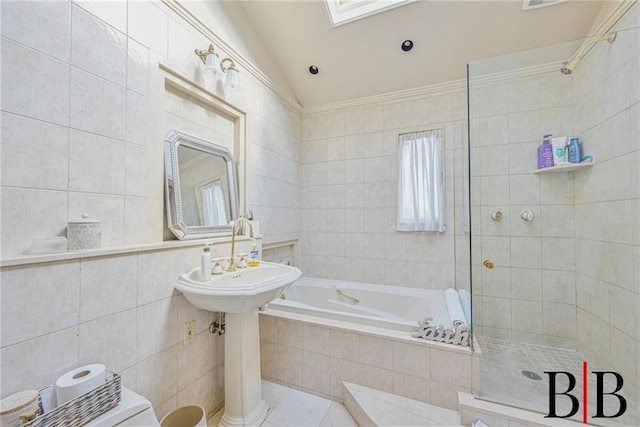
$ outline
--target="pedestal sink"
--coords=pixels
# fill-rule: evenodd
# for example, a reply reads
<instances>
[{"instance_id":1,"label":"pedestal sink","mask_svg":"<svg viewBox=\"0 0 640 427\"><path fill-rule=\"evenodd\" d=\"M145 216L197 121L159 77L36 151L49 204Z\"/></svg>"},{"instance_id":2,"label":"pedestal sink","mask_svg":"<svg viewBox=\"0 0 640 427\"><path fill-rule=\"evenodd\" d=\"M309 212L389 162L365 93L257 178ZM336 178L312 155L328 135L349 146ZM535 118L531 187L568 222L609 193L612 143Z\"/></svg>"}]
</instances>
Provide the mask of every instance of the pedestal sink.
<instances>
[{"instance_id":1,"label":"pedestal sink","mask_svg":"<svg viewBox=\"0 0 640 427\"><path fill-rule=\"evenodd\" d=\"M259 266L246 268L211 276L210 280L204 281L200 280L200 267L181 276L175 288L184 294L185 298L197 308L215 312L226 312L225 352L225 411L219 425L225 427L248 426L259 426L267 416L268 406L261 397L260 355L258 318L258 308L277 298L303 274L299 269L281 264L261 262Z\"/></svg>"}]
</instances>

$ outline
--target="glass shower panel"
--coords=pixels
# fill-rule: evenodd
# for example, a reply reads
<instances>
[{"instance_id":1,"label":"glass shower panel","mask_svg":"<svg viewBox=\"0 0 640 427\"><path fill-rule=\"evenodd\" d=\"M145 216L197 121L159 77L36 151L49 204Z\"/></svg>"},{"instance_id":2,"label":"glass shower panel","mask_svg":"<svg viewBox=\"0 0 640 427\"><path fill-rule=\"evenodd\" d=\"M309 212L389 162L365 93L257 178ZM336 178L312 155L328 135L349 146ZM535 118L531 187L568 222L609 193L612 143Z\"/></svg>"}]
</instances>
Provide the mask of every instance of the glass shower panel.
<instances>
[{"instance_id":1,"label":"glass shower panel","mask_svg":"<svg viewBox=\"0 0 640 427\"><path fill-rule=\"evenodd\" d=\"M596 376L592 371L613 371L625 378L620 394L629 402L625 414L605 421L640 426L638 407L640 368L640 281L637 275L640 258L640 139L638 132L640 117L639 73L640 29L636 26L618 30L614 42L585 39L475 61L468 64L469 152L473 329L481 351L475 374L474 394L481 398L546 414L550 414L550 375L544 372L562 371L568 374L558 374L557 392L565 392L571 375L577 380L571 394L582 400L583 363L588 362L589 422L598 425L602 419L592 418L596 410ZM554 138L580 138L585 162L569 167L562 165L542 171L537 170L538 147L549 133ZM566 396L556 396L556 415L563 416L572 412L572 401ZM604 400L606 416L616 414L620 402L614 395ZM571 70L560 70L577 51L585 53ZM618 382L613 374L606 374L604 391L614 391ZM582 421L583 414L580 408L572 418ZM563 139L555 139L555 146L564 146Z\"/></svg>"}]
</instances>

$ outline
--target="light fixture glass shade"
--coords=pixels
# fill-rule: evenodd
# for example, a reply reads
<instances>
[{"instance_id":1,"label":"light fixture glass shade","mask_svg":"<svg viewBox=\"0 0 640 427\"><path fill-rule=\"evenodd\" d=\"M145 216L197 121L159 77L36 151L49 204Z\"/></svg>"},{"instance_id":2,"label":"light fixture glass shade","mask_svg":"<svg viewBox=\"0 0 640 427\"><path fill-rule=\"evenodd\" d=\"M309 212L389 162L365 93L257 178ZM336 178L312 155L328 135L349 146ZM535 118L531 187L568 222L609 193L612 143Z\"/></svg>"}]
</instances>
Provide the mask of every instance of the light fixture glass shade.
<instances>
[{"instance_id":1,"label":"light fixture glass shade","mask_svg":"<svg viewBox=\"0 0 640 427\"><path fill-rule=\"evenodd\" d=\"M206 75L212 76L213 78L218 79L222 78L223 74L224 74L221 68L219 57L216 53L207 55L206 60L204 67L205 76Z\"/></svg>"},{"instance_id":2,"label":"light fixture glass shade","mask_svg":"<svg viewBox=\"0 0 640 427\"><path fill-rule=\"evenodd\" d=\"M225 84L225 89L236 92L240 91L241 87L239 79L239 73L237 69L233 66L229 66L227 70L227 74Z\"/></svg>"}]
</instances>

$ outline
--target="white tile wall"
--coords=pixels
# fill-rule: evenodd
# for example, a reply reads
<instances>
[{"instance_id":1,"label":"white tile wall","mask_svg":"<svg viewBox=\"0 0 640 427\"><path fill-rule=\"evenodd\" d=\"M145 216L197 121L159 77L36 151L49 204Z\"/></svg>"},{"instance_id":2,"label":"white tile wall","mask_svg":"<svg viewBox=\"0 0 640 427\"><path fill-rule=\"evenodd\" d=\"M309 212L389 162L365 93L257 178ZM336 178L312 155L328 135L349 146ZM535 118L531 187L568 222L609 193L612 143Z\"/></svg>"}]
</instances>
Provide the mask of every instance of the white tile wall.
<instances>
[{"instance_id":1,"label":"white tile wall","mask_svg":"<svg viewBox=\"0 0 640 427\"><path fill-rule=\"evenodd\" d=\"M2 347L19 343L60 330L76 326L79 324L78 307L80 305L81 291L79 284L80 278L80 266L78 262L67 262L53 265L41 265L34 268L14 267L4 270L2 276L3 281L1 294L3 303L2 318Z\"/></svg>"},{"instance_id":2,"label":"white tile wall","mask_svg":"<svg viewBox=\"0 0 640 427\"><path fill-rule=\"evenodd\" d=\"M1 180L4 186L60 190L68 190L69 129L64 127L7 113L2 113ZM51 154L34 162L42 152ZM31 173L22 173L29 169Z\"/></svg>"},{"instance_id":3,"label":"white tile wall","mask_svg":"<svg viewBox=\"0 0 640 427\"><path fill-rule=\"evenodd\" d=\"M149 89L149 80L148 76L149 68L149 49L131 38L128 38L127 43L127 88L147 97ZM89 4L97 4L93 2L88 3Z\"/></svg>"},{"instance_id":4,"label":"white tile wall","mask_svg":"<svg viewBox=\"0 0 640 427\"><path fill-rule=\"evenodd\" d=\"M137 280L137 259L126 256L114 256L80 261L80 280L81 284L80 313L80 321L85 322L113 314L136 306Z\"/></svg>"},{"instance_id":5,"label":"white tile wall","mask_svg":"<svg viewBox=\"0 0 640 427\"><path fill-rule=\"evenodd\" d=\"M65 229L51 230L50 221L63 222L85 210L105 223L103 246L154 242L160 239L161 217L149 210L158 208L164 189L155 164L163 147L151 140L164 133L154 128L157 123L180 127L185 131L228 145L233 136L233 124L227 120L219 120L206 109L189 102L182 104L181 116L189 121L164 120L149 102L150 80L158 78L158 61L184 63L183 70L199 81L199 60L193 53L194 44L205 46L209 41L183 21L174 18L161 3L146 1L106 6L92 2L59 1L47 5L30 2L10 2L2 5L2 58L4 79L2 103L3 117L2 174L3 186L17 187L22 198L44 206L51 204L45 193L26 195L28 189L53 189L67 192L67 208L54 210L46 221L34 222L32 217L18 218L17 226L27 222L41 224L33 233L14 240L3 235L2 249L5 257L26 253L31 238L56 235ZM249 134L247 152L250 171L247 177L247 205L262 222L262 231L271 241L296 238L300 227L301 178L300 157L301 115L248 73L243 73L243 93L229 99L247 112ZM221 96L229 98L217 87L212 89ZM22 202L22 210L34 207ZM4 212L8 224L11 212ZM22 173L28 167L33 173Z\"/></svg>"},{"instance_id":6,"label":"white tile wall","mask_svg":"<svg viewBox=\"0 0 640 427\"><path fill-rule=\"evenodd\" d=\"M128 29L128 35L147 47L154 50L163 56L167 55L167 49L168 17L156 3L150 1L128 2Z\"/></svg>"},{"instance_id":7,"label":"white tile wall","mask_svg":"<svg viewBox=\"0 0 640 427\"><path fill-rule=\"evenodd\" d=\"M618 33L620 39L608 46L599 46L584 62L585 68L574 76L575 84L580 90L574 93L574 125L587 144L587 154L594 153L596 164L580 185L576 182L576 214L575 265L575 280L578 287L577 309L580 314L578 330L586 323L594 325L590 334L578 334L578 349L592 358L623 374L631 396L640 397L640 378L636 369L630 366L629 358L640 358L640 337L637 314L640 307L640 283L634 273L634 253L638 254L638 241L633 239L640 225L631 211L640 198L640 189L638 185L639 141L637 137L638 105L637 89L638 85L637 66L639 55L640 23L637 4L627 19L618 25L622 28L632 28ZM591 111L586 111L581 105L593 106Z\"/></svg>"},{"instance_id":8,"label":"white tile wall","mask_svg":"<svg viewBox=\"0 0 640 427\"><path fill-rule=\"evenodd\" d=\"M38 388L52 382L66 371L86 363L103 363L110 369L123 374L124 384L149 398L155 406L166 412L176 407L176 396L193 396L195 388L210 397L204 404L208 411L215 409L223 400L218 372L222 370L224 345L223 338L209 333L208 328L216 314L196 309L172 289L179 273L198 265L200 247L184 248L41 264L2 268L2 391L7 395L26 388ZM195 343L186 347L181 343L183 324L195 319L197 333ZM229 251L227 243L215 251ZM203 384L203 378L216 380ZM149 292L157 286L160 292ZM179 260L174 265L168 260ZM171 286L162 285L162 279Z\"/></svg>"},{"instance_id":9,"label":"white tile wall","mask_svg":"<svg viewBox=\"0 0 640 427\"><path fill-rule=\"evenodd\" d=\"M3 79L1 86L3 95L0 105L3 111L33 118L56 124L69 125L69 96L68 84L70 73L70 68L68 64L14 42L7 38L2 38L1 55L3 67L3 74L13 77Z\"/></svg>"},{"instance_id":10,"label":"white tile wall","mask_svg":"<svg viewBox=\"0 0 640 427\"><path fill-rule=\"evenodd\" d=\"M0 230L2 240L1 245L3 254L27 253L30 249L30 242L36 238L64 235L67 221L68 196L67 192L58 191L1 187L0 194L2 199L1 214L3 226ZM8 223L12 227L6 227ZM37 223L37 229L33 225Z\"/></svg>"},{"instance_id":11,"label":"white tile wall","mask_svg":"<svg viewBox=\"0 0 640 427\"><path fill-rule=\"evenodd\" d=\"M162 163L164 125L172 124L227 145L232 145L234 129L228 120L219 120L206 109L192 105L166 120L160 102L163 98L157 63L185 62L182 70L198 81L199 60L192 49L205 47L210 41L174 15L159 1L145 1L108 3L80 0L49 2L3 2L1 6L2 110L0 242L3 259L27 254L32 238L64 235L67 222L85 212L103 221L103 247L161 242L164 225ZM123 383L151 399L159 417L181 404L198 402L211 412L223 402L223 339L209 335L208 327L215 315L195 309L172 289L179 274L198 265L200 248L186 248L2 268L2 397L23 389L40 388L79 364L99 361L122 373ZM270 240L296 239L300 228L302 115L245 70L241 70L243 92L231 96L203 81L204 85L247 113L248 140L247 157L255 166L247 175L247 201ZM181 346L182 324L195 319L198 339L190 348ZM228 253L228 244L219 253Z\"/></svg>"},{"instance_id":12,"label":"white tile wall","mask_svg":"<svg viewBox=\"0 0 640 427\"><path fill-rule=\"evenodd\" d=\"M69 62L70 52L70 36L71 6L69 2L30 2L23 4L25 2L4 2L2 6L1 15L2 35L26 46L65 62ZM4 59L2 64L7 65Z\"/></svg>"},{"instance_id":13,"label":"white tile wall","mask_svg":"<svg viewBox=\"0 0 640 427\"><path fill-rule=\"evenodd\" d=\"M71 129L69 141L69 191L111 194L123 194L125 189L126 151L126 144L119 140L99 136L94 134Z\"/></svg>"},{"instance_id":14,"label":"white tile wall","mask_svg":"<svg viewBox=\"0 0 640 427\"><path fill-rule=\"evenodd\" d=\"M454 179L462 176L461 159L455 156L455 141L460 140L465 116L456 109L456 122L454 122L454 96L459 104L461 92L447 91L441 93L392 101L380 102L305 116L303 121L302 182L303 202L301 220L301 266L306 274L321 277L426 288L445 288L455 284L454 261ZM396 150L398 133L433 128L445 128L446 168L447 231L443 234L399 233L395 230L397 165Z\"/></svg>"},{"instance_id":15,"label":"white tile wall","mask_svg":"<svg viewBox=\"0 0 640 427\"><path fill-rule=\"evenodd\" d=\"M117 139L124 140L126 135L126 92L124 88L75 68L71 68L70 95L70 123L71 127Z\"/></svg>"},{"instance_id":16,"label":"white tile wall","mask_svg":"<svg viewBox=\"0 0 640 427\"><path fill-rule=\"evenodd\" d=\"M121 372L136 364L137 335L134 326L136 322L136 309L130 309L92 321L83 322L80 326L78 362L80 365L100 362L115 372Z\"/></svg>"},{"instance_id":17,"label":"white tile wall","mask_svg":"<svg viewBox=\"0 0 640 427\"><path fill-rule=\"evenodd\" d=\"M73 6L72 11L71 46L71 64L76 67L116 84L124 87L126 83L126 71L127 57L126 36L121 32L110 26L91 14L86 12L79 7Z\"/></svg>"},{"instance_id":18,"label":"white tile wall","mask_svg":"<svg viewBox=\"0 0 640 427\"><path fill-rule=\"evenodd\" d=\"M126 130L126 140L133 143L145 146L150 144L148 140L149 130L149 103L147 97L129 90L126 93L126 121L127 125Z\"/></svg>"},{"instance_id":19,"label":"white tile wall","mask_svg":"<svg viewBox=\"0 0 640 427\"><path fill-rule=\"evenodd\" d=\"M79 340L79 333L78 326L63 329L9 346L3 346L0 352L3 370L1 382L3 394L10 395L22 390L33 389L39 389L53 382L62 374L79 366L78 362Z\"/></svg>"}]
</instances>

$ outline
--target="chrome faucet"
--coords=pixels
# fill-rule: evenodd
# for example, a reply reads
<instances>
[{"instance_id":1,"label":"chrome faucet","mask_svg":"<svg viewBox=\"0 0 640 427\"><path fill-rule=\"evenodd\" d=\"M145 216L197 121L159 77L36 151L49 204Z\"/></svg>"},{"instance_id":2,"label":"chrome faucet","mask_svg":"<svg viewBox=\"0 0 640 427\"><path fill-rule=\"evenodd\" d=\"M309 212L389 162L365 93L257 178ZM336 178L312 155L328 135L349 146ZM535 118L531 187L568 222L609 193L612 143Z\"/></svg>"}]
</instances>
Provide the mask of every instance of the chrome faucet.
<instances>
[{"instance_id":1,"label":"chrome faucet","mask_svg":"<svg viewBox=\"0 0 640 427\"><path fill-rule=\"evenodd\" d=\"M254 240L253 228L249 220L244 217L239 217L233 221L232 232L231 250L231 254L228 267L226 271L231 272L236 271L236 268L234 260L235 252L235 244L236 230L236 226L241 223L246 223L249 227L249 237Z\"/></svg>"}]
</instances>

